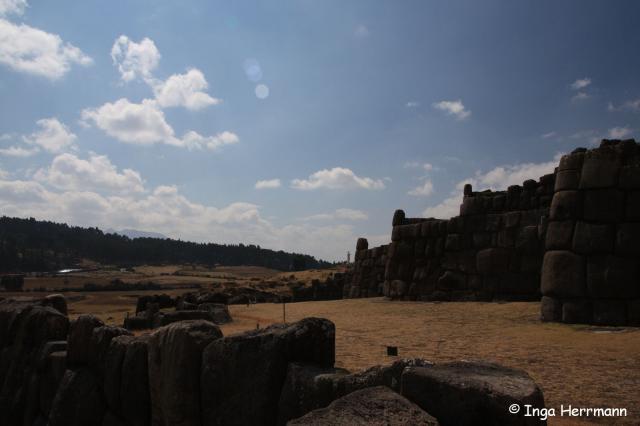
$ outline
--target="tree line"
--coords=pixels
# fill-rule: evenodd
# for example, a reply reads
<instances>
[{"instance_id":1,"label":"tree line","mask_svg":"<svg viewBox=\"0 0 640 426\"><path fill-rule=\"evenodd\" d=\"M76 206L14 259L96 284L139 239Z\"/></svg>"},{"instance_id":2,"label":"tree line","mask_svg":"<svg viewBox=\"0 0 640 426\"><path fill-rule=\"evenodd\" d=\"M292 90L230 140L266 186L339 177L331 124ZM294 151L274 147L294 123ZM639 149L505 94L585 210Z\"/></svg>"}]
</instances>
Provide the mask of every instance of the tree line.
<instances>
[{"instance_id":1,"label":"tree line","mask_svg":"<svg viewBox=\"0 0 640 426\"><path fill-rule=\"evenodd\" d=\"M229 266L260 266L284 271L329 267L331 263L316 259L309 255L264 249L257 245L202 243L197 243L165 238L132 238L114 233L106 233L97 228L85 228L47 221L38 221L33 218L25 219L2 216L0 220L0 272L24 272L51 271L74 266L83 258L106 264L113 264L123 267L145 264L192 263L212 266L218 264Z\"/></svg>"}]
</instances>

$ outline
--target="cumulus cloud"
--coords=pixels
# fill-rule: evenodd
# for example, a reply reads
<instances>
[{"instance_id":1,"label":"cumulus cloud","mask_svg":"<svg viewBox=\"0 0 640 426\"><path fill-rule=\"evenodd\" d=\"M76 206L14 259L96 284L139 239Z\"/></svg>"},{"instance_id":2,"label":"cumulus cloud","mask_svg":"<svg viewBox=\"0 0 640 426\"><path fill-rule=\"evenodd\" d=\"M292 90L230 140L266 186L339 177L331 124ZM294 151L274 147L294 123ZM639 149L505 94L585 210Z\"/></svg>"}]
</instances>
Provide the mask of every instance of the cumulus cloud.
<instances>
[{"instance_id":1,"label":"cumulus cloud","mask_svg":"<svg viewBox=\"0 0 640 426\"><path fill-rule=\"evenodd\" d=\"M636 112L640 111L640 99L636 99L634 100L630 100L625 102L618 106L614 106L610 101L607 108L608 111L629 111Z\"/></svg>"},{"instance_id":2,"label":"cumulus cloud","mask_svg":"<svg viewBox=\"0 0 640 426\"><path fill-rule=\"evenodd\" d=\"M92 190L97 182L85 182L84 186L79 178L72 184L63 181L60 188L44 181L28 180L11 180L5 175L0 174L0 210L6 215L59 221L81 226L97 226L103 229L143 229L153 232L158 232L173 238L202 242L258 244L268 248L307 253L329 260L345 259L347 250L352 250L357 236L350 225L333 223L323 226L307 223L276 226L261 216L259 206L245 202L236 202L220 207L193 202L183 195L175 185L160 186L150 191L125 193L109 190L107 194ZM116 171L117 175L125 175L124 171ZM107 167L106 173L115 172Z\"/></svg>"},{"instance_id":3,"label":"cumulus cloud","mask_svg":"<svg viewBox=\"0 0 640 426\"><path fill-rule=\"evenodd\" d=\"M627 126L623 126L625 127L614 127L609 129L608 132L608 138L611 139L623 139L627 138L633 133L633 129Z\"/></svg>"},{"instance_id":4,"label":"cumulus cloud","mask_svg":"<svg viewBox=\"0 0 640 426\"><path fill-rule=\"evenodd\" d=\"M147 145L163 142L175 145L179 143L175 137L173 130L166 121L163 113L152 100L143 100L141 104L132 103L128 99L122 98L113 103L107 103L97 108L83 110L81 116L84 121L91 121L99 128L109 135L121 141L134 144Z\"/></svg>"},{"instance_id":5,"label":"cumulus cloud","mask_svg":"<svg viewBox=\"0 0 640 426\"><path fill-rule=\"evenodd\" d=\"M111 55L114 65L116 65L121 75L121 79L126 82L139 78L147 80L152 78L152 72L158 65L161 56L154 42L148 38L144 38L138 43L131 40L125 35L122 35L115 40L111 50Z\"/></svg>"},{"instance_id":6,"label":"cumulus cloud","mask_svg":"<svg viewBox=\"0 0 640 426\"><path fill-rule=\"evenodd\" d=\"M0 16L3 16L11 14L22 15L25 9L28 5L26 0L0 0Z\"/></svg>"},{"instance_id":7,"label":"cumulus cloud","mask_svg":"<svg viewBox=\"0 0 640 426\"><path fill-rule=\"evenodd\" d=\"M360 210L344 208L341 208L329 213L322 213L306 217L304 220L337 220L352 220L350 221L364 220L368 219L368 215L364 212Z\"/></svg>"},{"instance_id":8,"label":"cumulus cloud","mask_svg":"<svg viewBox=\"0 0 640 426\"><path fill-rule=\"evenodd\" d=\"M219 104L221 100L212 97L203 91L208 88L208 84L202 72L197 69L190 69L184 74L175 74L169 77L166 81L155 84L153 88L158 104L162 107L170 107L181 106L191 110L198 110L211 105Z\"/></svg>"},{"instance_id":9,"label":"cumulus cloud","mask_svg":"<svg viewBox=\"0 0 640 426\"><path fill-rule=\"evenodd\" d=\"M451 193L450 196L437 205L429 207L422 212L425 217L433 217L445 219L455 216L459 214L459 208L463 197L462 192L465 184L469 183L473 185L475 190L483 190L487 189L496 190L505 190L508 186L515 185L521 185L525 180L532 179L537 180L542 176L553 172L563 154L559 153L551 161L539 163L524 163L512 165L499 166L485 173L480 172L476 172L475 176L463 180L459 182Z\"/></svg>"},{"instance_id":10,"label":"cumulus cloud","mask_svg":"<svg viewBox=\"0 0 640 426\"><path fill-rule=\"evenodd\" d=\"M59 79L69 71L73 64L87 66L93 63L92 59L75 46L69 43L65 43L59 36L24 24L15 24L4 19L0 19L0 62L16 71L44 77L53 80ZM8 2L3 6L8 10L19 11L20 2Z\"/></svg>"},{"instance_id":11,"label":"cumulus cloud","mask_svg":"<svg viewBox=\"0 0 640 426\"><path fill-rule=\"evenodd\" d=\"M330 169L324 169L311 174L308 179L295 179L291 182L291 186L296 189L304 190L327 189L356 189L379 190L386 188L383 180L357 176L353 171L347 168L337 167Z\"/></svg>"},{"instance_id":12,"label":"cumulus cloud","mask_svg":"<svg viewBox=\"0 0 640 426\"><path fill-rule=\"evenodd\" d=\"M575 90L580 90L585 88L590 85L592 81L591 80L591 79L586 77L581 79L577 79L571 84L571 88Z\"/></svg>"},{"instance_id":13,"label":"cumulus cloud","mask_svg":"<svg viewBox=\"0 0 640 426\"><path fill-rule=\"evenodd\" d=\"M88 159L82 159L73 154L65 153L54 158L50 167L38 170L33 177L38 181L63 190L85 191L89 190L96 191L105 191L117 193L138 193L144 191L144 183L139 173L130 169L125 169L119 172L116 166L112 164L108 157L91 153Z\"/></svg>"},{"instance_id":14,"label":"cumulus cloud","mask_svg":"<svg viewBox=\"0 0 640 426\"><path fill-rule=\"evenodd\" d=\"M27 136L23 136L23 141L29 144L38 146L51 153L59 153L72 146L74 142L77 138L75 134L70 131L68 127L55 118L40 119L36 123L40 129Z\"/></svg>"},{"instance_id":15,"label":"cumulus cloud","mask_svg":"<svg viewBox=\"0 0 640 426\"><path fill-rule=\"evenodd\" d=\"M194 131L189 131L184 135L180 144L185 146L190 149L203 149L216 150L225 145L235 144L239 142L239 137L234 133L227 131L222 132L213 136L206 137L201 135Z\"/></svg>"},{"instance_id":16,"label":"cumulus cloud","mask_svg":"<svg viewBox=\"0 0 640 426\"><path fill-rule=\"evenodd\" d=\"M277 179L264 180L260 180L255 183L255 189L273 189L281 187L281 183L280 179L275 178Z\"/></svg>"},{"instance_id":17,"label":"cumulus cloud","mask_svg":"<svg viewBox=\"0 0 640 426\"><path fill-rule=\"evenodd\" d=\"M421 197L426 197L432 194L434 189L433 188L433 184L431 180L425 180L423 184L409 191L408 190L408 195L416 196Z\"/></svg>"},{"instance_id":18,"label":"cumulus cloud","mask_svg":"<svg viewBox=\"0 0 640 426\"><path fill-rule=\"evenodd\" d=\"M467 110L461 100L450 101L444 100L431 105L436 109L444 112L448 115L452 115L458 120L463 120L467 118L471 115L471 111Z\"/></svg>"},{"instance_id":19,"label":"cumulus cloud","mask_svg":"<svg viewBox=\"0 0 640 426\"><path fill-rule=\"evenodd\" d=\"M164 113L159 107L155 100L145 99L139 104L130 102L127 98L122 98L113 103L107 103L97 108L89 108L82 111L81 116L85 124L91 122L106 133L122 142L140 145L149 145L160 143L191 149L204 149L215 150L223 146L239 142L239 138L235 133L224 131L212 136L203 136L194 131L189 131L181 138L176 137L174 130L166 121Z\"/></svg>"},{"instance_id":20,"label":"cumulus cloud","mask_svg":"<svg viewBox=\"0 0 640 426\"><path fill-rule=\"evenodd\" d=\"M0 148L0 155L12 157L28 157L36 154L40 150L36 147L32 148L26 148L19 146L11 146L6 148Z\"/></svg>"}]
</instances>

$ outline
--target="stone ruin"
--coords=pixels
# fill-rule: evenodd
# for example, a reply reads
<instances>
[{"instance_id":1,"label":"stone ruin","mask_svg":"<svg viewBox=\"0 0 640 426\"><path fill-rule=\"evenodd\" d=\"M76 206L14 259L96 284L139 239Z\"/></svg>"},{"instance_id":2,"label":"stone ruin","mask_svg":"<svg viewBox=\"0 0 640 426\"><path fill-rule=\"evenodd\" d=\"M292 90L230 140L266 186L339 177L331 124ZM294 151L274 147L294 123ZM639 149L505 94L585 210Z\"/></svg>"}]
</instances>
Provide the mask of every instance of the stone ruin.
<instances>
[{"instance_id":1,"label":"stone ruin","mask_svg":"<svg viewBox=\"0 0 640 426\"><path fill-rule=\"evenodd\" d=\"M216 324L203 320L180 321L159 328L151 333L135 336L126 329L106 325L92 315L83 315L71 322L67 316L65 299L59 295L42 300L0 300L0 424L7 426L117 426L285 425L354 424L377 424L474 425L479 417L487 424L520 425L546 424L541 418L510 414L507 408L512 404L528 404L537 409L545 408L543 395L538 385L523 371L483 362L458 362L435 364L420 359L395 361L392 365L374 367L355 374L335 367L335 325L326 319L308 318L292 324L276 324L264 329L224 336Z\"/></svg>"},{"instance_id":2,"label":"stone ruin","mask_svg":"<svg viewBox=\"0 0 640 426\"><path fill-rule=\"evenodd\" d=\"M541 300L541 316L543 320L604 325L640 325L640 146L633 140L603 140L599 147L591 150L579 148L562 158L554 173L501 191L474 192L471 185L466 185L459 216L446 220L427 218L406 218L402 209L394 212L391 244L370 249L365 239L358 239L353 279L344 297L367 297L383 295L393 299L450 301Z\"/></svg>"}]
</instances>

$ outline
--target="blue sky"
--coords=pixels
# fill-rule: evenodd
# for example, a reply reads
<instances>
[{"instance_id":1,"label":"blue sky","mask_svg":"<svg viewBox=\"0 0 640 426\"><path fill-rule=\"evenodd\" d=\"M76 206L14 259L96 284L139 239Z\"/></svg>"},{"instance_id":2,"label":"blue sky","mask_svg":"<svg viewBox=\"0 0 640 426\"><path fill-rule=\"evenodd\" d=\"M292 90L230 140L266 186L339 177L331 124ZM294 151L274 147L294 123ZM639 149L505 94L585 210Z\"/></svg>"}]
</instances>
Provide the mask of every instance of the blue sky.
<instances>
[{"instance_id":1,"label":"blue sky","mask_svg":"<svg viewBox=\"0 0 640 426\"><path fill-rule=\"evenodd\" d=\"M631 1L375 1L267 1L245 2L199 1L55 1L0 0L0 213L8 215L62 221L77 225L157 231L172 237L200 241L256 243L269 248L306 252L328 260L343 260L358 236L368 236L373 244L388 242L392 212L401 207L411 216L449 217L458 213L462 183L472 182L474 187L500 189L552 171L559 154L580 146L593 146L603 137L633 137L640 126L639 6Z\"/></svg>"}]
</instances>

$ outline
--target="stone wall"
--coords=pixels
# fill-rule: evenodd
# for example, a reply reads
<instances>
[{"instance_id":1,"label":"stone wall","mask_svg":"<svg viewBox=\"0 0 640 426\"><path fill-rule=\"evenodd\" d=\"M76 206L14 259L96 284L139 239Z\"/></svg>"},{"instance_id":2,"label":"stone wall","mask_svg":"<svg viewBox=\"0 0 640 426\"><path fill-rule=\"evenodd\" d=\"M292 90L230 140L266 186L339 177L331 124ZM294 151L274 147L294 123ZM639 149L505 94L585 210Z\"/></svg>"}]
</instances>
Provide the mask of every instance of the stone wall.
<instances>
[{"instance_id":1,"label":"stone wall","mask_svg":"<svg viewBox=\"0 0 640 426\"><path fill-rule=\"evenodd\" d=\"M363 238L359 238L357 242L352 271L352 278L351 282L344 286L343 292L344 298L374 297L382 295L382 291L385 269L387 258L388 245L385 245L369 249L367 239Z\"/></svg>"},{"instance_id":2,"label":"stone wall","mask_svg":"<svg viewBox=\"0 0 640 426\"><path fill-rule=\"evenodd\" d=\"M427 218L406 218L402 209L394 212L391 244L385 247L383 294L389 298L415 300L539 300L542 294L542 320L609 325L640 325L640 146L633 140L603 140L599 148L590 150L579 148L562 158L554 173L541 177L538 181L527 180L520 186L511 186L505 191L473 191L471 185L466 185L459 216L446 220ZM362 259L376 258L369 249L361 251L354 267L363 272L352 282L351 297L364 294L352 289L365 287L374 281L362 278L370 273Z\"/></svg>"},{"instance_id":3,"label":"stone wall","mask_svg":"<svg viewBox=\"0 0 640 426\"><path fill-rule=\"evenodd\" d=\"M621 141L603 141L599 148L591 150L578 149L561 159L558 169L554 195L550 210L550 220L546 235L546 250L542 270L541 290L542 294L542 320L609 325L640 325L640 146L632 140Z\"/></svg>"},{"instance_id":4,"label":"stone wall","mask_svg":"<svg viewBox=\"0 0 640 426\"><path fill-rule=\"evenodd\" d=\"M385 272L384 293L387 297L415 300L539 300L539 276L543 253L544 225L553 193L555 176L551 174L542 177L539 181L528 180L521 186L510 186L507 191L492 191L474 192L470 184L465 186L460 216L446 220L432 219L406 219L401 209L394 214L392 235Z\"/></svg>"}]
</instances>

